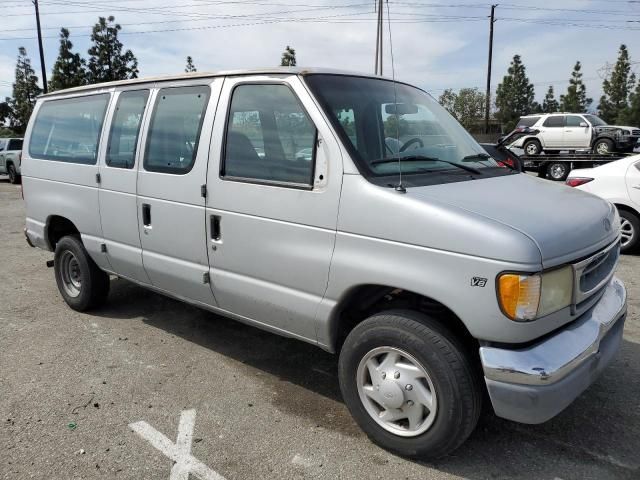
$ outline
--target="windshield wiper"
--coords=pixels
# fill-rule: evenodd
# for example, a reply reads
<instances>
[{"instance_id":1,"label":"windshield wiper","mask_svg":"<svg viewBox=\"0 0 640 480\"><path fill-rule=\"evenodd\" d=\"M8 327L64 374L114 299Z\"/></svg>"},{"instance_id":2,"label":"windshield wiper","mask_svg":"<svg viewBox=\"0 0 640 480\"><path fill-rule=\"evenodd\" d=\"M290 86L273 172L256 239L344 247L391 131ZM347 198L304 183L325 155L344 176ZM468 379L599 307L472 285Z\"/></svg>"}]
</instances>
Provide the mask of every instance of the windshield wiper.
<instances>
[{"instance_id":1,"label":"windshield wiper","mask_svg":"<svg viewBox=\"0 0 640 480\"><path fill-rule=\"evenodd\" d=\"M480 170L468 166L445 160L440 159L435 157L431 157L419 155L411 155L411 156L391 158L387 158L376 160L371 162L371 165L375 165L387 163L400 162L422 162L427 161L440 162L448 164L474 174L483 174Z\"/></svg>"}]
</instances>

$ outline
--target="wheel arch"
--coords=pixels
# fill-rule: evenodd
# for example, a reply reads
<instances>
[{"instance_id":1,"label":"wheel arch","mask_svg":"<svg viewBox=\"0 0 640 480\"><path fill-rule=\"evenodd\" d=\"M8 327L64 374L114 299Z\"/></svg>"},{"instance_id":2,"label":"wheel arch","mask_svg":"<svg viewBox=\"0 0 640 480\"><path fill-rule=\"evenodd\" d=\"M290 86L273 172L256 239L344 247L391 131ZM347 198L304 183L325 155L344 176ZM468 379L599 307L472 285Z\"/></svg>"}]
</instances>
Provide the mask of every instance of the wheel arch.
<instances>
[{"instance_id":1,"label":"wheel arch","mask_svg":"<svg viewBox=\"0 0 640 480\"><path fill-rule=\"evenodd\" d=\"M62 237L69 235L79 235L80 233L78 229L74 223L66 217L54 214L47 217L45 224L45 228L44 230L46 243L50 250L54 251L57 243Z\"/></svg>"},{"instance_id":2,"label":"wheel arch","mask_svg":"<svg viewBox=\"0 0 640 480\"><path fill-rule=\"evenodd\" d=\"M351 288L343 295L334 308L329 320L329 351L339 352L348 334L360 323L374 314L388 310L404 309L416 311L427 314L432 317L461 340L464 345L477 353L478 342L471 334L461 319L448 306L434 298L405 289L387 285L375 284L361 284Z\"/></svg>"}]
</instances>

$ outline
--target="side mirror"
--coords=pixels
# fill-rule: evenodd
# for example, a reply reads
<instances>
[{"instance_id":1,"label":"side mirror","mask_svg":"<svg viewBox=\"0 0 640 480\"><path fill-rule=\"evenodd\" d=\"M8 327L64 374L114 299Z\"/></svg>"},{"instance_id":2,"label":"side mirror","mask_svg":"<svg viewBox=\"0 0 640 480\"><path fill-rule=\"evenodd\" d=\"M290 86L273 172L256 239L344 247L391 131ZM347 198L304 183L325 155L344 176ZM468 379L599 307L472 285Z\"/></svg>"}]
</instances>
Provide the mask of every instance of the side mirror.
<instances>
[{"instance_id":1,"label":"side mirror","mask_svg":"<svg viewBox=\"0 0 640 480\"><path fill-rule=\"evenodd\" d=\"M587 127L589 126L588 123L583 121L584 122L580 122L580 127Z\"/></svg>"}]
</instances>

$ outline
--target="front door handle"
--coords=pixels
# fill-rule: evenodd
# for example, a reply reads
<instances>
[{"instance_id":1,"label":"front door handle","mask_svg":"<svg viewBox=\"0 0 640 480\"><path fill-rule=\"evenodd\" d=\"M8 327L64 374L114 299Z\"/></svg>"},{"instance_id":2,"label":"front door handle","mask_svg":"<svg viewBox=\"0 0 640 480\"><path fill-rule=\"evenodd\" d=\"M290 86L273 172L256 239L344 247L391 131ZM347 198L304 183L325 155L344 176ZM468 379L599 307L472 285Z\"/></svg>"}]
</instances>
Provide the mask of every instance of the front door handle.
<instances>
[{"instance_id":1,"label":"front door handle","mask_svg":"<svg viewBox=\"0 0 640 480\"><path fill-rule=\"evenodd\" d=\"M150 204L142 204L142 210L143 224L145 228L151 228L151 208Z\"/></svg>"},{"instance_id":2,"label":"front door handle","mask_svg":"<svg viewBox=\"0 0 640 480\"><path fill-rule=\"evenodd\" d=\"M221 217L218 215L210 215L210 228L211 240L217 242L221 241Z\"/></svg>"}]
</instances>

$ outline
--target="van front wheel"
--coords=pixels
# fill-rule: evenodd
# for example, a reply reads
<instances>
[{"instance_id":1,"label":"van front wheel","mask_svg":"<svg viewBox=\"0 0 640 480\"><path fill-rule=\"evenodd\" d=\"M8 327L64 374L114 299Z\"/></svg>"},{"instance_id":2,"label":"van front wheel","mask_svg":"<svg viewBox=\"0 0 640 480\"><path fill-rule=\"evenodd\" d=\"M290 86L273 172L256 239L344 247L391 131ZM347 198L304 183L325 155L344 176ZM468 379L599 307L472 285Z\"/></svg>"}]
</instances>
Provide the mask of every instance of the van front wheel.
<instances>
[{"instance_id":1,"label":"van front wheel","mask_svg":"<svg viewBox=\"0 0 640 480\"><path fill-rule=\"evenodd\" d=\"M66 303L73 309L79 311L85 311L98 306L106 300L110 283L108 274L100 269L90 257L78 236L65 236L56 245L54 261L55 278L59 290Z\"/></svg>"},{"instance_id":2,"label":"van front wheel","mask_svg":"<svg viewBox=\"0 0 640 480\"><path fill-rule=\"evenodd\" d=\"M431 318L418 312L397 310L385 312L373 316L359 324L350 332L341 350L339 361L339 375L341 390L346 404L355 420L373 442L391 451L407 457L437 458L452 452L466 440L476 426L481 408L482 390L479 377L473 369L468 355L455 337Z\"/></svg>"}]
</instances>

